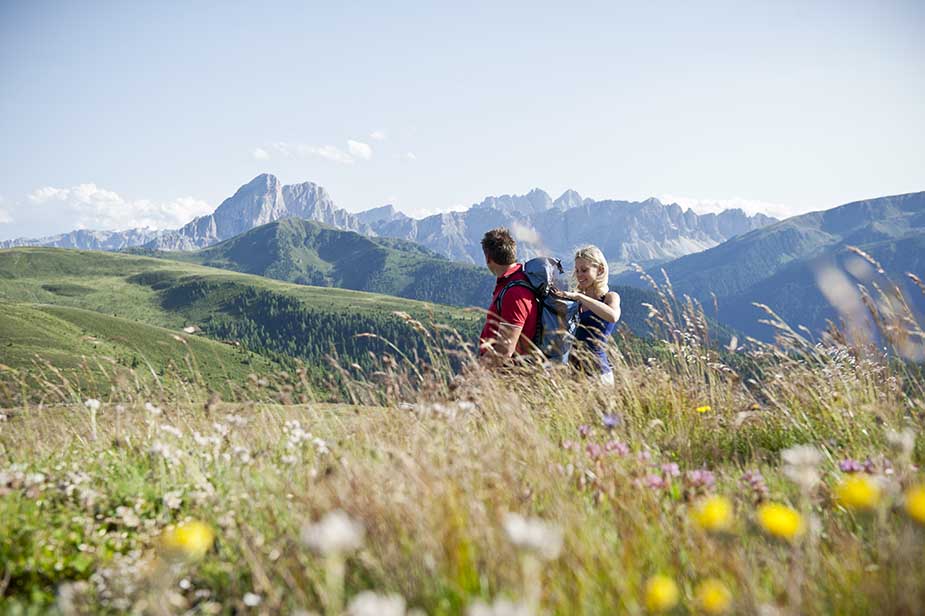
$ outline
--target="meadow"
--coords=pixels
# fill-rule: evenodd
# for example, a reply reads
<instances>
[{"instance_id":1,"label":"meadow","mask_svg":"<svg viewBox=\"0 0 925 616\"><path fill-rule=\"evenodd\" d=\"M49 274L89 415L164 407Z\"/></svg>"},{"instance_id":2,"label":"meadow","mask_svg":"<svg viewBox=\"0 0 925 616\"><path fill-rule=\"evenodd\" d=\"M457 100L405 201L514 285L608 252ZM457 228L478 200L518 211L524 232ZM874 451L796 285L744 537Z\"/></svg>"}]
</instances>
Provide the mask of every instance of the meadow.
<instances>
[{"instance_id":1,"label":"meadow","mask_svg":"<svg viewBox=\"0 0 925 616\"><path fill-rule=\"evenodd\" d=\"M427 351L422 356L388 344L366 367L335 360L328 368L338 386L321 396L304 365L252 371L224 395L197 378L114 380L105 392L61 387L54 372L36 380L22 367L0 366L0 598L4 612L204 614L240 613L407 614L920 614L925 606L925 440L925 382L920 367L899 360L903 348L922 338L922 327L888 301L870 304L880 328L879 346L857 344L837 331L814 341L768 314L779 335L775 345L751 341L740 349L715 349L702 311L664 286L650 312L657 337L647 343L617 338L610 349L617 384L612 389L566 371L520 366L498 375L481 369L450 327L407 313L395 315L421 336ZM190 366L204 366L199 349L186 345Z\"/></svg>"}]
</instances>

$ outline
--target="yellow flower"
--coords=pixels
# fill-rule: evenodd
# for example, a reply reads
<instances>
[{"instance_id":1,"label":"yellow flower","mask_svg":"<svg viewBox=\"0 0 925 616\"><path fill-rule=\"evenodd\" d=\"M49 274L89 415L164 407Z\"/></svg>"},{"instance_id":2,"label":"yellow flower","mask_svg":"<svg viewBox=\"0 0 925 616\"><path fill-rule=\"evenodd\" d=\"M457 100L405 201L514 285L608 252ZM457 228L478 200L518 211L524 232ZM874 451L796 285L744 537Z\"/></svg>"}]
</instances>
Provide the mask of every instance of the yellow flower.
<instances>
[{"instance_id":1,"label":"yellow flower","mask_svg":"<svg viewBox=\"0 0 925 616\"><path fill-rule=\"evenodd\" d=\"M165 555L171 558L195 560L201 559L211 547L214 540L214 532L210 526L203 522L196 520L191 520L166 531L162 536L160 542Z\"/></svg>"},{"instance_id":2,"label":"yellow flower","mask_svg":"<svg viewBox=\"0 0 925 616\"><path fill-rule=\"evenodd\" d=\"M691 516L696 525L709 532L724 532L731 529L733 522L733 507L731 502L726 497L715 495L704 498L695 505Z\"/></svg>"},{"instance_id":3,"label":"yellow flower","mask_svg":"<svg viewBox=\"0 0 925 616\"><path fill-rule=\"evenodd\" d=\"M699 584L695 590L695 600L703 612L713 615L723 614L728 612L732 604L732 595L728 588L719 580L715 578L708 578Z\"/></svg>"},{"instance_id":4,"label":"yellow flower","mask_svg":"<svg viewBox=\"0 0 925 616\"><path fill-rule=\"evenodd\" d=\"M925 527L925 485L915 485L906 490L904 497L904 508L908 516Z\"/></svg>"},{"instance_id":5,"label":"yellow flower","mask_svg":"<svg viewBox=\"0 0 925 616\"><path fill-rule=\"evenodd\" d=\"M759 525L770 535L789 541L793 541L804 534L805 526L802 517L799 512L785 505L776 503L765 503L758 507L757 518Z\"/></svg>"},{"instance_id":6,"label":"yellow flower","mask_svg":"<svg viewBox=\"0 0 925 616\"><path fill-rule=\"evenodd\" d=\"M880 489L874 481L863 475L851 475L844 479L836 486L835 495L837 502L846 508L858 510L871 510L877 505L880 499Z\"/></svg>"},{"instance_id":7,"label":"yellow flower","mask_svg":"<svg viewBox=\"0 0 925 616\"><path fill-rule=\"evenodd\" d=\"M696 412L700 414L703 414L711 411L712 409L710 405L704 405L696 407Z\"/></svg>"},{"instance_id":8,"label":"yellow flower","mask_svg":"<svg viewBox=\"0 0 925 616\"><path fill-rule=\"evenodd\" d=\"M657 613L666 612L672 608L677 604L679 596L679 591L675 582L669 577L662 575L654 575L647 580L645 587L645 603L646 607L650 612Z\"/></svg>"}]
</instances>

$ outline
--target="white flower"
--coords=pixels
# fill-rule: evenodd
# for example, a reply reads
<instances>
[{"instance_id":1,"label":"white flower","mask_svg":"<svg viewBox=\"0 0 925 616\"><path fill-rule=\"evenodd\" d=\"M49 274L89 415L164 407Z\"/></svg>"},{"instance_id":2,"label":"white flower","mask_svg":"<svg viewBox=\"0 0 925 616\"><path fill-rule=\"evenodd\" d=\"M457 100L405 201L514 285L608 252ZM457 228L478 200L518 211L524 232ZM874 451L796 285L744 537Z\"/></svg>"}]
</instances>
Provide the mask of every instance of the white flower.
<instances>
[{"instance_id":1,"label":"white flower","mask_svg":"<svg viewBox=\"0 0 925 616\"><path fill-rule=\"evenodd\" d=\"M490 605L480 601L473 604L467 609L467 616L533 616L529 606L522 603L516 603L509 600L501 598Z\"/></svg>"},{"instance_id":2,"label":"white flower","mask_svg":"<svg viewBox=\"0 0 925 616\"><path fill-rule=\"evenodd\" d=\"M915 434L910 428L906 428L899 432L890 430L886 433L886 438L888 443L897 454L900 459L905 460L910 458L915 446Z\"/></svg>"},{"instance_id":3,"label":"white flower","mask_svg":"<svg viewBox=\"0 0 925 616\"><path fill-rule=\"evenodd\" d=\"M363 591L351 599L347 608L347 614L350 616L404 616L406 604L405 599L401 596L396 594L380 595L371 591Z\"/></svg>"},{"instance_id":4,"label":"white flower","mask_svg":"<svg viewBox=\"0 0 925 616\"><path fill-rule=\"evenodd\" d=\"M178 491L172 491L165 494L162 499L165 506L169 509L174 510L179 509L182 503L182 494Z\"/></svg>"},{"instance_id":5,"label":"white flower","mask_svg":"<svg viewBox=\"0 0 925 616\"><path fill-rule=\"evenodd\" d=\"M174 426L167 424L160 425L160 429L162 432L166 432L173 435L178 438L182 438L182 431Z\"/></svg>"},{"instance_id":6,"label":"white flower","mask_svg":"<svg viewBox=\"0 0 925 616\"><path fill-rule=\"evenodd\" d=\"M161 414L162 410L158 407L147 401L144 406L145 410L152 416L157 416Z\"/></svg>"},{"instance_id":7,"label":"white flower","mask_svg":"<svg viewBox=\"0 0 925 616\"><path fill-rule=\"evenodd\" d=\"M800 445L782 451L781 456L784 464L783 469L784 474L807 493L817 486L821 479L818 468L822 460L822 455L815 447L808 445Z\"/></svg>"},{"instance_id":8,"label":"white flower","mask_svg":"<svg viewBox=\"0 0 925 616\"><path fill-rule=\"evenodd\" d=\"M92 411L97 411L100 407L101 404L99 400L91 398L92 399L87 399L84 403L86 407Z\"/></svg>"},{"instance_id":9,"label":"white flower","mask_svg":"<svg viewBox=\"0 0 925 616\"><path fill-rule=\"evenodd\" d=\"M243 602L246 606L253 607L257 607L261 602L263 598L259 595L251 592L247 592L242 598Z\"/></svg>"},{"instance_id":10,"label":"white flower","mask_svg":"<svg viewBox=\"0 0 925 616\"><path fill-rule=\"evenodd\" d=\"M339 553L347 553L359 549L362 545L365 531L362 524L354 520L347 514L339 509L328 513L317 523L303 527L301 537L304 543L312 550L323 555Z\"/></svg>"},{"instance_id":11,"label":"white flower","mask_svg":"<svg viewBox=\"0 0 925 616\"><path fill-rule=\"evenodd\" d=\"M563 543L563 535L560 528L537 518L526 518L514 513L506 513L503 520L503 525L508 538L512 544L521 549L534 552L545 560L555 559L560 553Z\"/></svg>"}]
</instances>

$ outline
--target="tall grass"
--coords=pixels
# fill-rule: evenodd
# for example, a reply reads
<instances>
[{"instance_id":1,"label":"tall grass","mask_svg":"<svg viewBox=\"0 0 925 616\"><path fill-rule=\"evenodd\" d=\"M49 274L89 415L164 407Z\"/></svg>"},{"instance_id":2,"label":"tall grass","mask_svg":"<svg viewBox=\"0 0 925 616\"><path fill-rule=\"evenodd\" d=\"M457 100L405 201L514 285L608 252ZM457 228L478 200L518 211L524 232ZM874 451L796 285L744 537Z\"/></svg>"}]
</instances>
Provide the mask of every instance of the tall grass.
<instances>
[{"instance_id":1,"label":"tall grass","mask_svg":"<svg viewBox=\"0 0 925 616\"><path fill-rule=\"evenodd\" d=\"M923 484L923 378L899 358L913 348L918 324L899 302L871 299L869 307L880 328L877 350L834 332L815 342L769 313L778 341L715 348L702 307L674 294L669 283L657 287L660 304L650 308L655 338L648 346L619 340L609 349L617 384L610 388L580 374L525 364L490 373L479 366L470 347L444 328L404 317L430 341L426 359L390 347L372 371L332 361L330 390L341 394L341 404L322 403L302 371L256 376L222 399L193 379L177 379L172 386L119 378L97 408L83 403L47 367L43 382L6 373L8 400L36 400L21 388L46 387L40 403L4 409L0 430L0 593L6 611L194 613L254 612L403 613L406 608L433 614L726 612L749 614L916 614L925 606L925 513L918 513L915 486ZM800 525L771 525L757 507L770 502L786 505ZM706 502L730 505L730 516L702 514ZM191 519L213 533L194 534Z\"/></svg>"}]
</instances>

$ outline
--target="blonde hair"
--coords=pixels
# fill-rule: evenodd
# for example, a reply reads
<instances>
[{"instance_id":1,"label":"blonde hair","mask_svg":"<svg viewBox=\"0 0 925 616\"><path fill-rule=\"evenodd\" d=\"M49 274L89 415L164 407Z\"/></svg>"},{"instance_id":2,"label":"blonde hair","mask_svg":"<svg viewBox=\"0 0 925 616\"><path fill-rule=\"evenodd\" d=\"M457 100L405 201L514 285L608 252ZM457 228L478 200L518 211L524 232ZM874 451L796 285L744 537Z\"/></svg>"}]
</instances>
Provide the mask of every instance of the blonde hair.
<instances>
[{"instance_id":1,"label":"blonde hair","mask_svg":"<svg viewBox=\"0 0 925 616\"><path fill-rule=\"evenodd\" d=\"M609 292L609 268L606 260L601 250L596 245L588 245L578 249L575 253L574 260L582 259L596 266L598 270L598 275L593 285L589 290L596 298L604 295ZM577 288L577 280L575 284Z\"/></svg>"}]
</instances>

